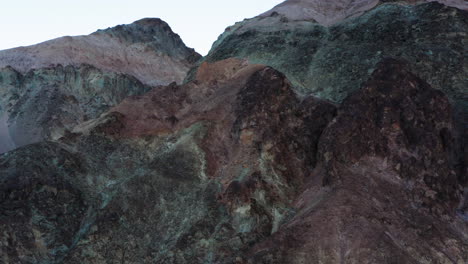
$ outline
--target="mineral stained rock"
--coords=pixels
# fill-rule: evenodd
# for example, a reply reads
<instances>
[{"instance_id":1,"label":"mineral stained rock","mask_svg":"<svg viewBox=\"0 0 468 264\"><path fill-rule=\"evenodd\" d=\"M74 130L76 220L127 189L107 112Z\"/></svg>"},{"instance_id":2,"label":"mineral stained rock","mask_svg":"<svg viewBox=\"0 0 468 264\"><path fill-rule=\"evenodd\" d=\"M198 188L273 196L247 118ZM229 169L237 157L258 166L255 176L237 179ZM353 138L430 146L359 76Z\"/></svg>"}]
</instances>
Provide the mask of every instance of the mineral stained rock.
<instances>
[{"instance_id":1,"label":"mineral stained rock","mask_svg":"<svg viewBox=\"0 0 468 264\"><path fill-rule=\"evenodd\" d=\"M318 155L319 165L315 175L322 181L312 178L304 191L296 200L298 211L295 217L281 228L278 233L253 248L252 252L254 263L465 263L468 258L467 243L468 225L453 212L462 197L462 184L466 184L466 179L457 178L463 174L458 165L461 157L455 131L452 112L448 99L442 92L430 88L427 83L407 71L404 64L393 60L385 60L378 65L370 80L358 91L344 100L338 111L337 117L329 124L319 142Z\"/></svg>"},{"instance_id":2,"label":"mineral stained rock","mask_svg":"<svg viewBox=\"0 0 468 264\"><path fill-rule=\"evenodd\" d=\"M315 155L320 135L335 114L336 108L331 104L311 97L301 102L295 95L289 83L282 74L268 67L248 64L239 60L227 60L213 65L205 64L201 67L196 81L182 86L174 85L156 88L144 95L129 98L99 118L85 122L56 143L43 143L32 145L4 154L0 161L2 218L0 222L3 238L1 246L4 263L31 262L99 263L106 262L161 263L229 263L242 256L249 246L276 231L282 222L295 213L291 201L299 191L302 183L316 163ZM66 196L60 206L40 208L48 200L60 196ZM32 161L37 153L45 152L41 159ZM57 226L68 231L64 235ZM18 223L30 223L20 227ZM24 163L29 166L17 166Z\"/></svg>"},{"instance_id":3,"label":"mineral stained rock","mask_svg":"<svg viewBox=\"0 0 468 264\"><path fill-rule=\"evenodd\" d=\"M434 88L444 91L455 105L458 118L468 126L468 99L466 90L468 86L468 16L466 2L461 3L460 8L451 7L435 2L416 5L407 5L401 2L375 4L380 1L287 1L274 11L238 23L228 28L213 45L211 50L204 60L211 62L233 57L244 58L252 62L271 66L285 74L299 93L313 95L336 102L340 102L367 80L378 62L387 57L408 61L410 70L425 80ZM341 16L349 16L339 10L350 10L370 9L357 17L350 17L332 25L324 26L308 16L303 19L293 19L281 12L282 8L296 12L296 4L300 6L304 4L320 7ZM375 3L371 9L362 7L361 3ZM328 8L337 4L341 6L336 10ZM303 15L309 14L301 9Z\"/></svg>"},{"instance_id":4,"label":"mineral stained rock","mask_svg":"<svg viewBox=\"0 0 468 264\"><path fill-rule=\"evenodd\" d=\"M29 47L0 52L0 106L0 152L9 151L0 155L0 263L100 264L105 263L249 264L354 263L413 264L468 263L468 152L467 41L468 19L465 3L456 0L431 3L424 1L345 1L289 0L266 13L231 27L220 37L207 57L198 61L199 55L187 48L165 23L157 19L146 19L80 37L63 38ZM180 82L191 67L184 83Z\"/></svg>"},{"instance_id":5,"label":"mineral stained rock","mask_svg":"<svg viewBox=\"0 0 468 264\"><path fill-rule=\"evenodd\" d=\"M299 98L283 74L267 66L250 64L243 60L230 59L212 63L202 63L193 82L157 87L144 95L130 97L98 118L82 123L56 142L33 144L0 156L0 233L4 234L0 243L4 263L341 263L464 263L468 258L467 225L458 206L462 200L462 169L456 166L463 157L448 98L411 73L402 62L391 60L381 62L369 81L339 107L315 97Z\"/></svg>"},{"instance_id":6,"label":"mineral stained rock","mask_svg":"<svg viewBox=\"0 0 468 264\"><path fill-rule=\"evenodd\" d=\"M139 94L149 91L151 87L143 84L138 80L131 76L109 72L105 72L90 65L81 65L80 67L70 66L61 66L32 70L24 75L10 67L0 70L0 113L2 117L0 121L0 153L29 144L39 142L45 139L57 139L62 136L65 131L71 129L82 122L96 117L121 101L128 96Z\"/></svg>"},{"instance_id":7,"label":"mineral stained rock","mask_svg":"<svg viewBox=\"0 0 468 264\"><path fill-rule=\"evenodd\" d=\"M199 57L194 51L185 47L179 36L172 32L166 23L158 19L143 19L129 25L123 25L99 31L88 36L66 37L53 40L29 47L23 47L10 50L0 51L0 66L6 66L0 70L0 153L28 144L38 142L44 139L55 139L85 120L95 118L128 96L142 94L150 90L150 85L168 84L174 81L181 82L188 70Z\"/></svg>"}]
</instances>

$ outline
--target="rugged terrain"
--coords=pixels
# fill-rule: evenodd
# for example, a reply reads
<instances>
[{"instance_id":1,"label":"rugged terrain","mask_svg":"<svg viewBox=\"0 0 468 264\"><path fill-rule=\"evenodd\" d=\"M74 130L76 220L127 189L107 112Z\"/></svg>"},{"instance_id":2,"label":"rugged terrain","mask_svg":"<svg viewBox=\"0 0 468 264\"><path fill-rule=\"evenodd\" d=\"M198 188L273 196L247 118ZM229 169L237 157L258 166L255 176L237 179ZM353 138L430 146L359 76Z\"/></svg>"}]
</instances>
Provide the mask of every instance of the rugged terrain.
<instances>
[{"instance_id":1,"label":"rugged terrain","mask_svg":"<svg viewBox=\"0 0 468 264\"><path fill-rule=\"evenodd\" d=\"M173 32L167 23L159 19L153 18L139 20L129 25L122 25L98 31L88 36L63 37L35 45L0 51L0 67L11 66L22 73L26 73L32 69L36 69L60 65L65 66L80 66L85 63L105 71L120 73L133 76L148 85L155 85L168 84L174 81L181 82L184 78L187 71L200 57L194 50L186 47L178 35Z\"/></svg>"},{"instance_id":2,"label":"rugged terrain","mask_svg":"<svg viewBox=\"0 0 468 264\"><path fill-rule=\"evenodd\" d=\"M151 86L136 76L100 69L98 65L83 64L32 69L27 74L7 66L0 76L1 104L9 106L10 112L7 134L15 142L33 137L35 131L44 136L35 140L40 142L24 146L0 155L0 262L7 263L272 263L468 263L468 155L465 113L467 101L466 27L468 19L467 11L437 3L406 5L392 3L377 5L365 14L328 27L312 21L281 22L270 27L246 23L222 35L207 57L195 64L185 82ZM104 31L120 38L135 31L131 25L127 31L119 27ZM255 20L285 18L278 13L258 16ZM312 85L319 78L328 88L322 92ZM430 47L431 55L418 57L425 47ZM315 74L303 71L310 64L314 64ZM361 8L353 1L346 10ZM369 56L379 49L383 54ZM319 1L303 1L313 5Z\"/></svg>"},{"instance_id":3,"label":"rugged terrain","mask_svg":"<svg viewBox=\"0 0 468 264\"><path fill-rule=\"evenodd\" d=\"M346 19L361 16L366 12L382 4L388 3L407 4L412 5L430 2L437 2L463 10L468 10L468 3L463 0L336 0L332 1L310 0L287 0L261 15L258 17L266 17L271 16L274 12L284 16L286 19L294 21L311 21L313 20L325 26L330 26L338 23Z\"/></svg>"},{"instance_id":4,"label":"rugged terrain","mask_svg":"<svg viewBox=\"0 0 468 264\"><path fill-rule=\"evenodd\" d=\"M322 25L313 20L292 20L285 15L275 12L238 23L226 30L213 45L211 50L204 60L211 62L233 57L245 58L252 62L271 66L285 74L298 92L305 95L310 94L336 102L340 102L369 78L377 63L384 58L391 57L407 61L411 70L425 80L433 87L444 91L455 104L460 117L468 125L468 99L466 91L468 84L468 11L446 6L435 2L413 6L399 3L381 3L362 15L328 27ZM309 1L330 5L336 1Z\"/></svg>"},{"instance_id":5,"label":"rugged terrain","mask_svg":"<svg viewBox=\"0 0 468 264\"><path fill-rule=\"evenodd\" d=\"M0 51L0 90L0 153L28 144L38 142L44 139L55 139L78 124L88 119L97 117L106 110L120 102L127 96L142 94L150 90L152 85L168 84L172 82L182 82L188 70L200 56L195 52L184 45L179 36L172 32L166 23L158 19L143 19L129 25L123 25L99 31L88 36L64 37L32 46Z\"/></svg>"}]
</instances>

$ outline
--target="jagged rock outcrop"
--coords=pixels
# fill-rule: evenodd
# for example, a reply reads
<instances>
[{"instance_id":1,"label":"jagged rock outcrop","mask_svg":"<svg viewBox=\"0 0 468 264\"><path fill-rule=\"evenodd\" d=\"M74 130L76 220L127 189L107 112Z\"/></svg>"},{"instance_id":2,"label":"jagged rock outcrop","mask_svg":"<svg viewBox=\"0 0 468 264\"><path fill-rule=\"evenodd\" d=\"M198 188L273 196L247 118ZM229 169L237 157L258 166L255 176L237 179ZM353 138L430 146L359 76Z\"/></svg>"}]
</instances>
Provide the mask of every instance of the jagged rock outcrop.
<instances>
[{"instance_id":1,"label":"jagged rock outcrop","mask_svg":"<svg viewBox=\"0 0 468 264\"><path fill-rule=\"evenodd\" d=\"M5 154L0 162L3 216L0 222L2 232L8 234L1 243L5 263L14 263L20 261L82 263L120 262L169 263L235 262L251 244L275 232L283 221L289 218L293 211L290 201L297 193L300 185L315 165L315 154L320 134L334 115L336 109L332 104L312 98L301 101L296 97L284 75L270 68L259 65L250 65L238 60L227 60L213 65L205 64L201 67L196 81L182 86L174 85L156 88L144 95L129 98L100 118L86 122L57 143L44 143L33 145ZM59 206L45 211L38 208L40 194L45 200L63 193L77 205L66 236L53 227L67 225L68 213ZM17 185L16 177L27 177L29 169L58 179L53 182L29 180ZM47 152L43 159L17 171L14 164L26 162L36 155L37 150ZM29 224L20 228L10 222L16 217ZM36 237L20 236L15 232L34 233ZM26 213L16 210L11 204L18 204ZM60 161L52 157L62 152ZM53 163L61 167L55 171ZM73 192L65 186L73 186Z\"/></svg>"},{"instance_id":2,"label":"jagged rock outcrop","mask_svg":"<svg viewBox=\"0 0 468 264\"><path fill-rule=\"evenodd\" d=\"M168 84L172 82L181 82L188 70L200 56L184 45L179 36L172 32L166 23L158 19L143 19L129 25L123 25L99 31L88 36L64 37L32 46L0 51L0 77L0 153L28 144L38 142L45 139L56 139L62 136L64 131L70 130L81 122L98 117L99 115L129 96L143 94L151 89L150 85Z\"/></svg>"},{"instance_id":3,"label":"jagged rock outcrop","mask_svg":"<svg viewBox=\"0 0 468 264\"><path fill-rule=\"evenodd\" d=\"M267 66L249 64L244 60L228 59L211 64L203 63L197 72L195 80L186 84L157 87L144 95L130 97L98 118L82 123L58 141L34 144L0 156L0 228L0 252L4 263L104 263L294 263L313 262L426 263L462 262L467 260L467 228L457 203L461 201L460 170L453 164L463 156L455 143L457 138L447 98L410 73L398 62L384 61L361 90L350 96L337 111L333 104L313 97L299 98L283 74ZM405 154L416 159L396 168ZM425 158L443 161L440 166L425 163ZM388 151L377 152L377 145L387 146ZM434 119L434 111L447 111ZM425 172L407 169L412 165ZM341 158L340 148L349 155ZM443 174L454 169L455 174ZM401 154L394 143L401 147Z\"/></svg>"},{"instance_id":4,"label":"jagged rock outcrop","mask_svg":"<svg viewBox=\"0 0 468 264\"><path fill-rule=\"evenodd\" d=\"M211 62L233 57L244 58L251 62L272 66L285 74L299 93L310 94L336 102L340 102L367 80L378 62L384 58L391 57L408 61L412 72L424 79L434 88L444 91L455 104L458 120L468 125L468 100L466 91L468 70L468 13L465 2L455 5L463 9L447 6L436 2L414 5L388 2L376 4L380 1L286 1L271 12L238 23L228 28L213 45L205 60ZM333 13L322 15L336 21L336 16L349 17L342 21L325 27L311 18L321 10ZM354 12L370 9L357 17L353 17ZM304 5L320 9L310 13ZM335 5L338 9L328 8ZM297 17L303 15L304 19Z\"/></svg>"},{"instance_id":5,"label":"jagged rock outcrop","mask_svg":"<svg viewBox=\"0 0 468 264\"><path fill-rule=\"evenodd\" d=\"M387 60L379 64L369 81L358 91L346 98L338 110L337 117L329 124L320 140L318 151L319 165L300 196L295 199L297 214L270 238L253 247L250 253L252 263L465 263L468 259L468 226L465 218L456 210L458 201L463 201L463 173L458 166L461 158L459 138L455 129L451 108L447 97L441 92L430 88L427 83L410 73L402 62Z\"/></svg>"}]
</instances>

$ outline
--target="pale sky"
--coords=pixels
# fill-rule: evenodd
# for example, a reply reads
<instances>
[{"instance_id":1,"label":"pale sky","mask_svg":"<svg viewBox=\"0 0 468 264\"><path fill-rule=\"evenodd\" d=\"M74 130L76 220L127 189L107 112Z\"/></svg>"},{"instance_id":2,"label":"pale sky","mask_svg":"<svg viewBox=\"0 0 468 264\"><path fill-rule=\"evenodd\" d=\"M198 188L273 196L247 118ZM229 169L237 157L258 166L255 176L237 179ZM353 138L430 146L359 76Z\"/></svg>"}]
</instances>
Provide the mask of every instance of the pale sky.
<instances>
[{"instance_id":1,"label":"pale sky","mask_svg":"<svg viewBox=\"0 0 468 264\"><path fill-rule=\"evenodd\" d=\"M31 45L62 36L86 35L98 30L121 24L127 24L145 17L159 17L170 25L173 31L180 35L187 46L194 48L203 55L207 53L213 43L225 28L245 18L253 17L272 8L283 0L139 0L13 0L2 0L0 11L0 50L21 46Z\"/></svg>"}]
</instances>

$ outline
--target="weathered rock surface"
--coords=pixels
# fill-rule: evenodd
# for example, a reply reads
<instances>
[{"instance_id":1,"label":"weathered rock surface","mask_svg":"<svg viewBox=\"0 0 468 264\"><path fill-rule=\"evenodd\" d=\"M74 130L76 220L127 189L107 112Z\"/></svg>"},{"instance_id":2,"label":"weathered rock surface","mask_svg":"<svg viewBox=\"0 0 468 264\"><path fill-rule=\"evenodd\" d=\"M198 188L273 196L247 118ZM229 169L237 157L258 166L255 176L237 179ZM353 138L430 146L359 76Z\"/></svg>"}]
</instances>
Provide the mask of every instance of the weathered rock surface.
<instances>
[{"instance_id":1,"label":"weathered rock surface","mask_svg":"<svg viewBox=\"0 0 468 264\"><path fill-rule=\"evenodd\" d=\"M266 13L233 26L220 37L207 57L192 69L184 84L179 83L200 56L190 49L160 19L146 19L79 37L66 37L33 46L0 52L0 110L0 152L10 151L0 155L0 263L188 263L253 264L322 263L468 263L468 102L467 91L468 17L465 3L456 0L422 4L418 1L369 1L365 0L307 1L289 0Z\"/></svg>"},{"instance_id":2,"label":"weathered rock surface","mask_svg":"<svg viewBox=\"0 0 468 264\"><path fill-rule=\"evenodd\" d=\"M164 85L174 82L181 82L190 68L201 56L193 50L186 47L178 35L173 32L167 23L157 18L146 18L127 25L121 25L96 32L86 36L63 37L31 46L0 51L0 67L11 66L22 73L26 73L31 70L60 65L65 66L81 66L81 64L88 64L102 70L130 75L135 77L147 85Z\"/></svg>"},{"instance_id":3,"label":"weathered rock surface","mask_svg":"<svg viewBox=\"0 0 468 264\"><path fill-rule=\"evenodd\" d=\"M316 163L315 154L320 133L334 116L335 106L310 97L302 102L295 96L289 83L281 73L262 65L250 65L238 60L227 60L214 65L204 64L199 71L199 80L182 86L174 85L156 88L147 94L127 99L107 114L79 126L58 143L43 143L29 146L3 155L0 162L2 219L0 229L4 236L1 247L4 263L33 262L100 263L104 262L173 263L234 262L253 243L277 230L281 222L293 212L290 202L304 178ZM63 193L69 198L60 206L40 211L41 196L45 201ZM31 224L19 227L13 223L15 218ZM34 163L28 162L42 151L47 153ZM33 180L32 175L44 175L44 179ZM65 236L57 225L69 231ZM205 75L213 69L217 72L212 75ZM36 236L20 236L22 232ZM23 162L31 165L18 168ZM51 177L56 180L50 183L46 180Z\"/></svg>"},{"instance_id":4,"label":"weathered rock surface","mask_svg":"<svg viewBox=\"0 0 468 264\"><path fill-rule=\"evenodd\" d=\"M461 157L449 101L441 92L431 88L423 81L407 71L402 63L390 59L381 63L370 79L361 89L344 100L338 111L337 117L328 125L319 142L319 164L300 196L295 199L297 213L292 220L284 224L276 234L253 247L250 253L253 263L465 263L468 259L468 226L465 218L460 216L467 211L455 213L458 201L463 200L462 184L467 184L459 165Z\"/></svg>"},{"instance_id":5,"label":"weathered rock surface","mask_svg":"<svg viewBox=\"0 0 468 264\"><path fill-rule=\"evenodd\" d=\"M315 0L288 0L259 16L262 17L267 17L275 13L283 15L286 19L294 21L314 20L323 25L328 26L338 23L348 18L359 16L381 4L391 2L395 2L401 4L418 4L435 1L443 4L464 10L468 10L468 3L463 0L335 0L331 1Z\"/></svg>"},{"instance_id":6,"label":"weathered rock surface","mask_svg":"<svg viewBox=\"0 0 468 264\"><path fill-rule=\"evenodd\" d=\"M378 62L384 58L391 57L408 61L410 70L425 80L434 88L444 91L455 105L459 120L468 125L468 99L466 90L468 71L468 13L465 2L460 5L464 10L433 2L419 5L404 5L400 3L383 3L376 6L358 17L348 18L341 22L328 27L320 25L314 19L298 20L290 19L287 14L283 15L280 10L238 23L226 30L213 45L205 60L211 62L233 57L244 58L252 62L271 66L285 74L299 93L313 95L336 102L340 102L367 80ZM344 8L348 13L362 8L361 2L370 4L379 1L286 1L283 6L310 4L346 17L352 15L339 11ZM341 6L338 11L328 8L337 4ZM300 9L303 15L308 15L307 10Z\"/></svg>"},{"instance_id":7,"label":"weathered rock surface","mask_svg":"<svg viewBox=\"0 0 468 264\"><path fill-rule=\"evenodd\" d=\"M157 87L144 95L130 97L98 118L82 123L56 143L47 142L24 147L0 156L0 228L0 254L4 263L338 263L462 263L467 261L468 229L461 206L463 175L458 162L463 159L447 97L410 73L400 62L384 61L363 88L345 100L338 112L333 104L313 97L299 98L283 74L267 66L249 64L244 60L228 59L211 64L203 63L197 72L195 80L186 84Z\"/></svg>"},{"instance_id":8,"label":"weathered rock surface","mask_svg":"<svg viewBox=\"0 0 468 264\"><path fill-rule=\"evenodd\" d=\"M81 122L98 117L102 113L119 103L128 96L142 94L150 90L150 85L168 84L172 82L181 82L192 65L201 56L185 46L179 36L172 32L166 23L158 19L143 19L129 25L123 25L99 31L88 36L64 37L32 46L0 51L0 77L0 153L28 144L38 142L45 139L56 139L61 136L65 130L70 130Z\"/></svg>"},{"instance_id":9,"label":"weathered rock surface","mask_svg":"<svg viewBox=\"0 0 468 264\"><path fill-rule=\"evenodd\" d=\"M130 95L137 95L148 91L152 88L143 84L134 77L110 72L106 72L89 65L81 65L80 67L70 66L61 66L32 70L25 74L21 73L10 67L0 70L0 136L0 153L5 152L29 144L39 142L45 139L59 139L66 130L70 130L77 125L86 120L95 118Z\"/></svg>"}]
</instances>

